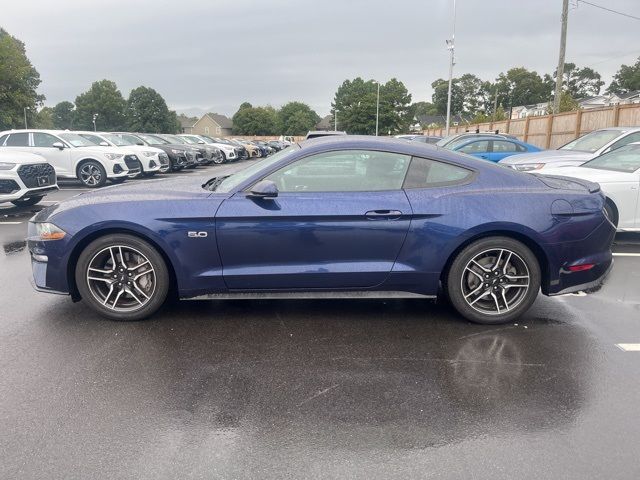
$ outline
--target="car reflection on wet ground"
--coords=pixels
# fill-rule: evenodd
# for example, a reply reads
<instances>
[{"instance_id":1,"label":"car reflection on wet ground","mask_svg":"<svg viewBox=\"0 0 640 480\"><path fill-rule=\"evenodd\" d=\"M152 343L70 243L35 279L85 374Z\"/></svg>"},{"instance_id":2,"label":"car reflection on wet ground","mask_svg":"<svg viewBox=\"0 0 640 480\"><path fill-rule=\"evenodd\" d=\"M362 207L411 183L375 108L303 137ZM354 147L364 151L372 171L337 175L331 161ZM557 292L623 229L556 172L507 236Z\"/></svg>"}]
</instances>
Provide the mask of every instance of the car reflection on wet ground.
<instances>
[{"instance_id":1,"label":"car reflection on wet ground","mask_svg":"<svg viewBox=\"0 0 640 480\"><path fill-rule=\"evenodd\" d=\"M286 300L182 302L166 306L154 319L123 324L98 318L81 303L73 304L68 298L34 293L29 284L29 257L23 241L30 212L0 210L0 287L3 327L0 337L0 478L473 478L637 478L640 435L637 418L640 354L618 349L619 343L640 343L640 235L617 235L615 265L604 286L593 293L539 299L520 321L502 326L479 326L464 321L446 305L423 300ZM53 202L78 192L63 190L47 198Z\"/></svg>"}]
</instances>

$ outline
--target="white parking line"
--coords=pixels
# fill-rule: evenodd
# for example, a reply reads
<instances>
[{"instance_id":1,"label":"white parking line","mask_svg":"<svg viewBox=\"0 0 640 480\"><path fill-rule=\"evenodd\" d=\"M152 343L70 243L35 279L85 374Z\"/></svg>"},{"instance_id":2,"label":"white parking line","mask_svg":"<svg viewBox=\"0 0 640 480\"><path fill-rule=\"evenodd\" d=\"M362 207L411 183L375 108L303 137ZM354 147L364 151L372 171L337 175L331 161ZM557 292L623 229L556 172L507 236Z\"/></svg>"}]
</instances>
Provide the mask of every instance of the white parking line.
<instances>
[{"instance_id":1,"label":"white parking line","mask_svg":"<svg viewBox=\"0 0 640 480\"><path fill-rule=\"evenodd\" d=\"M613 256L626 257L640 257L640 253L613 253Z\"/></svg>"},{"instance_id":2,"label":"white parking line","mask_svg":"<svg viewBox=\"0 0 640 480\"><path fill-rule=\"evenodd\" d=\"M24 223L22 222L4 222L0 221L0 225L18 225Z\"/></svg>"},{"instance_id":3,"label":"white parking line","mask_svg":"<svg viewBox=\"0 0 640 480\"><path fill-rule=\"evenodd\" d=\"M640 343L623 343L619 344L616 344L617 347L626 352L640 352Z\"/></svg>"}]
</instances>

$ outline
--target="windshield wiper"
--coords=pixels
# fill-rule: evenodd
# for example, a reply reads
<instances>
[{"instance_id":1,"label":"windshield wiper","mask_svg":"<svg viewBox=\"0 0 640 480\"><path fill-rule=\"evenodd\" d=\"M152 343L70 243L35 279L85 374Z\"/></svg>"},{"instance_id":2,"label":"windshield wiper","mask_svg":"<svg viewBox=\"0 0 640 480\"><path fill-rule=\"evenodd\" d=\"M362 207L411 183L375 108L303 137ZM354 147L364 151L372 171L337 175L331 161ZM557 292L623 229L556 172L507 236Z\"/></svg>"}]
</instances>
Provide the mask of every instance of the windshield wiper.
<instances>
[{"instance_id":1,"label":"windshield wiper","mask_svg":"<svg viewBox=\"0 0 640 480\"><path fill-rule=\"evenodd\" d=\"M212 178L202 185L203 188L208 190L211 191L215 191L215 190L225 179L230 177L232 175L225 175L227 176L215 177Z\"/></svg>"}]
</instances>

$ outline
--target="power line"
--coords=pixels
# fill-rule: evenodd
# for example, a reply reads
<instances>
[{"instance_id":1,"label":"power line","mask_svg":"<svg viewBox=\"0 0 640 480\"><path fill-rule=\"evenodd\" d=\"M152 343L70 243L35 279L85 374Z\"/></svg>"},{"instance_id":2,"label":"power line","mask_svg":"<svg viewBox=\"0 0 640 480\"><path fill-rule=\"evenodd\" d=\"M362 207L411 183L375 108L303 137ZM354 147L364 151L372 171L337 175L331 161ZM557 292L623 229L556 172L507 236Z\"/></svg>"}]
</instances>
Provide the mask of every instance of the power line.
<instances>
[{"instance_id":1,"label":"power line","mask_svg":"<svg viewBox=\"0 0 640 480\"><path fill-rule=\"evenodd\" d=\"M637 20L640 20L640 17L618 11L599 5L583 0L578 0L578 1L596 8L599 8L606 11L626 17Z\"/></svg>"}]
</instances>

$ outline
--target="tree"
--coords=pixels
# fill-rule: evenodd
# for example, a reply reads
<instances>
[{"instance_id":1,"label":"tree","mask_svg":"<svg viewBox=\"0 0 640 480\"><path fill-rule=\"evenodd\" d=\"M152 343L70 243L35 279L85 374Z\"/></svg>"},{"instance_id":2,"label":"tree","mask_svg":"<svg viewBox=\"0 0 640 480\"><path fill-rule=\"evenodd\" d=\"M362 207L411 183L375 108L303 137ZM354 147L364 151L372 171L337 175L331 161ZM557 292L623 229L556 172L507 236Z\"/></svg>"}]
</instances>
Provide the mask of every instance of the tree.
<instances>
[{"instance_id":1,"label":"tree","mask_svg":"<svg viewBox=\"0 0 640 480\"><path fill-rule=\"evenodd\" d=\"M127 101L126 117L129 131L155 133L176 133L176 127L177 117L171 115L164 99L157 91L151 88L141 86L132 90Z\"/></svg>"},{"instance_id":2,"label":"tree","mask_svg":"<svg viewBox=\"0 0 640 480\"><path fill-rule=\"evenodd\" d=\"M53 129L55 128L53 120L53 109L50 107L44 107L38 111L34 118L33 123L33 128L46 129Z\"/></svg>"},{"instance_id":3,"label":"tree","mask_svg":"<svg viewBox=\"0 0 640 480\"><path fill-rule=\"evenodd\" d=\"M476 115L479 113L487 113L493 110L494 93L495 89L489 81L484 81L472 74L465 74L456 80L462 100L462 107L461 112L455 112L470 116Z\"/></svg>"},{"instance_id":4,"label":"tree","mask_svg":"<svg viewBox=\"0 0 640 480\"><path fill-rule=\"evenodd\" d=\"M448 95L448 81L443 79L438 79L431 83L431 86L434 92L431 99L439 114L445 115L447 111ZM452 82L451 109L451 115L453 116L462 113L464 104L464 100L462 91L459 85L459 80L454 78Z\"/></svg>"},{"instance_id":5,"label":"tree","mask_svg":"<svg viewBox=\"0 0 640 480\"><path fill-rule=\"evenodd\" d=\"M541 103L548 101L554 88L553 79L548 75L541 77L536 71L530 71L523 67L509 69L506 73L501 73L496 80L495 88L497 88L498 96L498 103L509 107Z\"/></svg>"},{"instance_id":6,"label":"tree","mask_svg":"<svg viewBox=\"0 0 640 480\"><path fill-rule=\"evenodd\" d=\"M276 110L272 107L253 107L247 103L243 103L239 109L233 117L233 133L240 135L274 135L278 133L278 116Z\"/></svg>"},{"instance_id":7,"label":"tree","mask_svg":"<svg viewBox=\"0 0 640 480\"><path fill-rule=\"evenodd\" d=\"M319 122L320 118L317 113L310 108L307 104L300 102L294 101L286 104L278 111L279 123L281 127L281 133L285 135L304 135L309 131L315 129L315 125Z\"/></svg>"},{"instance_id":8,"label":"tree","mask_svg":"<svg viewBox=\"0 0 640 480\"><path fill-rule=\"evenodd\" d=\"M562 90L561 94L558 113L566 112L575 111L579 109L580 107L579 103L574 98L571 93L567 90ZM553 108L551 100L547 107L547 111L551 112Z\"/></svg>"},{"instance_id":9,"label":"tree","mask_svg":"<svg viewBox=\"0 0 640 480\"><path fill-rule=\"evenodd\" d=\"M175 134L182 133L182 124L180 121L179 116L176 111L170 110L168 113L168 119L166 133ZM193 122L197 121L197 119Z\"/></svg>"},{"instance_id":10,"label":"tree","mask_svg":"<svg viewBox=\"0 0 640 480\"><path fill-rule=\"evenodd\" d=\"M41 82L39 74L27 57L24 43L8 34L4 29L0 28L0 130L15 128L24 126L24 109L27 108L27 115L33 120L37 107L41 105L45 97L37 93L37 89Z\"/></svg>"},{"instance_id":11,"label":"tree","mask_svg":"<svg viewBox=\"0 0 640 480\"><path fill-rule=\"evenodd\" d=\"M582 98L595 96L599 94L601 88L605 82L601 80L601 75L590 67L579 68L573 63L565 63L563 83L564 89L574 98ZM554 82L557 75L557 70L553 75Z\"/></svg>"},{"instance_id":12,"label":"tree","mask_svg":"<svg viewBox=\"0 0 640 480\"><path fill-rule=\"evenodd\" d=\"M345 80L336 92L332 106L332 115L335 119L337 109L338 129L353 134L374 134L376 123L377 85L373 80L366 81L359 77L353 80ZM379 128L380 133L398 133L407 129L413 119L411 104L411 96L403 83L394 78L385 83L380 85Z\"/></svg>"},{"instance_id":13,"label":"tree","mask_svg":"<svg viewBox=\"0 0 640 480\"><path fill-rule=\"evenodd\" d=\"M80 130L85 129L93 130L93 115L98 114L96 121L97 126L99 130L108 131L124 130L126 127L126 117L125 112L127 108L127 103L114 82L105 79L93 83L90 89L77 97L75 102L76 106L76 115L75 128Z\"/></svg>"},{"instance_id":14,"label":"tree","mask_svg":"<svg viewBox=\"0 0 640 480\"><path fill-rule=\"evenodd\" d=\"M63 101L55 105L52 113L52 117L54 128L59 129L72 129L74 125L75 108L74 104L68 101Z\"/></svg>"},{"instance_id":15,"label":"tree","mask_svg":"<svg viewBox=\"0 0 640 480\"><path fill-rule=\"evenodd\" d=\"M623 64L614 76L612 81L606 91L607 93L621 95L626 94L632 91L640 90L640 56L636 63L630 66Z\"/></svg>"}]
</instances>

